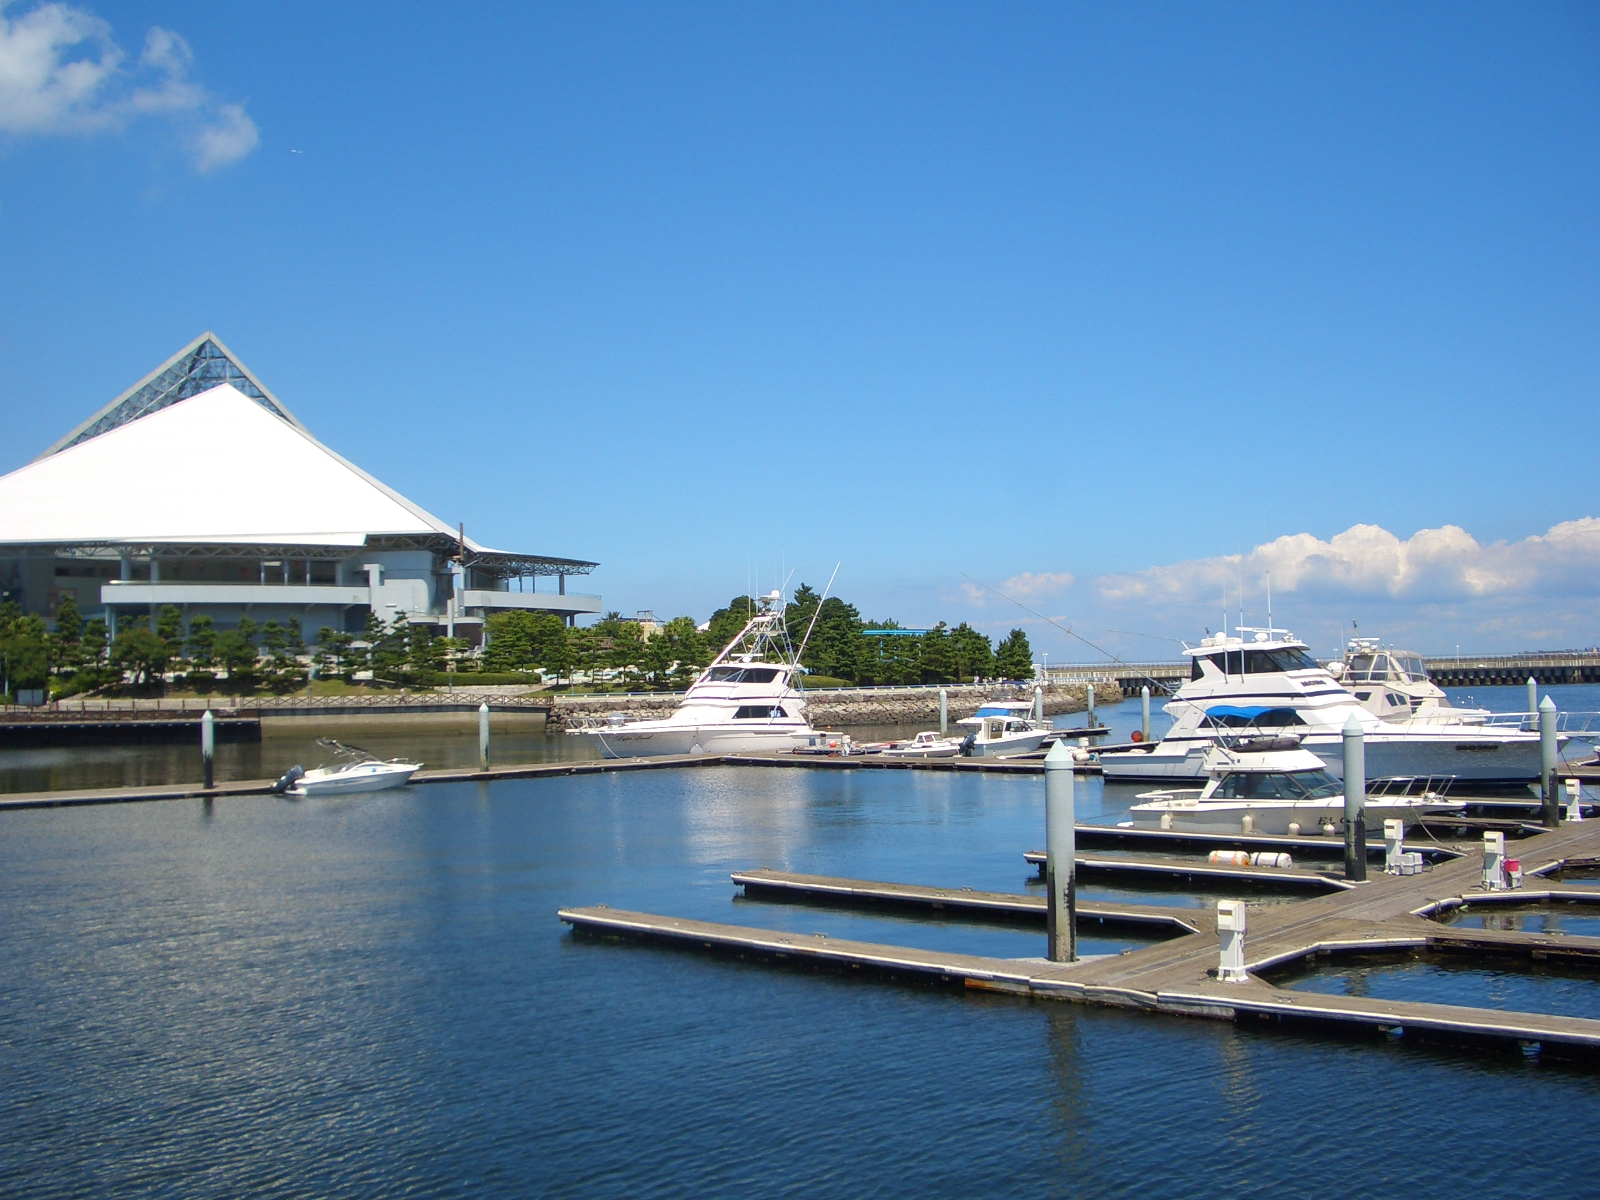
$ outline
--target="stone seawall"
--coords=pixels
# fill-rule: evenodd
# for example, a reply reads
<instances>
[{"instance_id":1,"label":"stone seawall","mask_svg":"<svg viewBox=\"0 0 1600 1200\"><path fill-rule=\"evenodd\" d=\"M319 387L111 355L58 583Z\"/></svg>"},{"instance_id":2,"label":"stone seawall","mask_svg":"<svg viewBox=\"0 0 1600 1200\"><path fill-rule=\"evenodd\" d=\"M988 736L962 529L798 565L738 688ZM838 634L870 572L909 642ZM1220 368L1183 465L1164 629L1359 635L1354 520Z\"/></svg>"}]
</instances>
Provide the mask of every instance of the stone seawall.
<instances>
[{"instance_id":1,"label":"stone seawall","mask_svg":"<svg viewBox=\"0 0 1600 1200\"><path fill-rule=\"evenodd\" d=\"M845 728L864 725L931 723L938 720L939 688L917 688L843 689L805 693L812 724L819 728ZM678 706L681 696L643 697L558 695L550 719L551 727L571 728L581 723L585 717L600 717L619 711L637 719L665 716ZM1033 701L1033 687L953 686L946 687L951 722L973 714L984 701L995 699ZM1086 707L1086 687L1082 684L1062 684L1045 687L1044 706L1047 715L1083 711ZM1096 683L1096 706L1119 703L1124 696L1116 684Z\"/></svg>"}]
</instances>

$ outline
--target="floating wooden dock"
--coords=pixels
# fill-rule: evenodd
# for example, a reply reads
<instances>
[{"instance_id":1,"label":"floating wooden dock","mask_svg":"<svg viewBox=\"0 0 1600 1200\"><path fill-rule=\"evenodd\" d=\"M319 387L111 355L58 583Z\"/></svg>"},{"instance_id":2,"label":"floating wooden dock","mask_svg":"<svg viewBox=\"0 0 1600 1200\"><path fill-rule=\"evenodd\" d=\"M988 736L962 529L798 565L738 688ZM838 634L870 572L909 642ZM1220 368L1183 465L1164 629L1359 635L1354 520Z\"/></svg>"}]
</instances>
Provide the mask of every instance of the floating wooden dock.
<instances>
[{"instance_id":1,"label":"floating wooden dock","mask_svg":"<svg viewBox=\"0 0 1600 1200\"><path fill-rule=\"evenodd\" d=\"M1304 965L1344 955L1426 954L1549 963L1600 964L1600 938L1450 926L1424 916L1462 906L1600 902L1600 884L1557 883L1544 878L1517 892L1482 892L1482 850L1461 852L1418 876L1382 875L1305 901L1252 908L1246 942L1248 982L1227 984L1217 980L1218 945L1210 916L1183 909L1164 914L1192 928L1154 945L1068 964L962 955L595 907L563 908L558 917L583 936L639 940L789 965L874 974L893 979L1294 1029L1339 1029L1383 1038L1477 1044L1600 1057L1600 1020L1429 1003L1327 995L1279 988L1269 981ZM752 870L734 876L744 888L832 903L893 904L979 920L994 912L1020 916L1043 899ZM1600 859L1600 822L1584 822L1533 835L1517 847L1527 873L1546 877L1570 861ZM1149 905L1106 906L1136 920L1151 912ZM1080 905L1080 916L1096 921L1101 915Z\"/></svg>"},{"instance_id":2,"label":"floating wooden dock","mask_svg":"<svg viewBox=\"0 0 1600 1200\"><path fill-rule=\"evenodd\" d=\"M783 872L764 869L735 872L730 877L748 896L821 903L833 906L898 908L934 915L984 919L1020 920L1043 928L1046 918L1046 900L1044 896L977 891L970 888L939 888ZM1107 928L1115 927L1158 936L1177 936L1215 928L1214 916L1208 909L1189 910L1080 900L1075 907L1080 922Z\"/></svg>"}]
</instances>

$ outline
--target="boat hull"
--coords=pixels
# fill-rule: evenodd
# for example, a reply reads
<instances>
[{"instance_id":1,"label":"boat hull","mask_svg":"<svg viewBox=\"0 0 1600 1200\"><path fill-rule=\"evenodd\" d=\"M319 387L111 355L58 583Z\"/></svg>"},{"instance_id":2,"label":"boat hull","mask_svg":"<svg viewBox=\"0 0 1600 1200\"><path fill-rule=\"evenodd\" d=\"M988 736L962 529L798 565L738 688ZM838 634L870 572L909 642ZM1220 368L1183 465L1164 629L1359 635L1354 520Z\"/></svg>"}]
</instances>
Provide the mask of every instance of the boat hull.
<instances>
[{"instance_id":1,"label":"boat hull","mask_svg":"<svg viewBox=\"0 0 1600 1200\"><path fill-rule=\"evenodd\" d=\"M1229 835L1256 834L1279 836L1318 835L1328 826L1342 832L1344 821L1343 802L1306 804L1267 804L1223 801L1167 807L1159 804L1135 805L1129 812L1134 828ZM1364 825L1370 836L1382 837L1385 820L1400 819L1409 829L1426 816L1460 813L1460 806L1408 803L1371 798L1366 803Z\"/></svg>"},{"instance_id":2,"label":"boat hull","mask_svg":"<svg viewBox=\"0 0 1600 1200\"><path fill-rule=\"evenodd\" d=\"M383 764L384 770L365 771L357 770L339 772L320 777L313 772L301 777L286 794L303 798L313 798L371 793L405 785L421 764L409 765Z\"/></svg>"},{"instance_id":3,"label":"boat hull","mask_svg":"<svg viewBox=\"0 0 1600 1200\"><path fill-rule=\"evenodd\" d=\"M1537 738L1480 736L1408 737L1379 734L1366 737L1364 748L1367 777L1371 780L1417 778L1454 779L1455 784L1469 783L1480 786L1513 787L1536 782L1540 774L1540 750ZM1194 740L1173 748L1163 741L1150 750L1119 751L1101 754L1101 768L1107 780L1198 781L1205 780L1204 749L1209 742ZM1318 755L1332 775L1343 777L1343 739L1332 735L1305 736L1300 745Z\"/></svg>"},{"instance_id":4,"label":"boat hull","mask_svg":"<svg viewBox=\"0 0 1600 1200\"><path fill-rule=\"evenodd\" d=\"M806 745L810 739L821 736L804 726L767 726L756 729L729 725L692 725L676 726L641 722L633 724L575 731L591 740L602 757L611 759L679 755L721 755L785 751Z\"/></svg>"}]
</instances>

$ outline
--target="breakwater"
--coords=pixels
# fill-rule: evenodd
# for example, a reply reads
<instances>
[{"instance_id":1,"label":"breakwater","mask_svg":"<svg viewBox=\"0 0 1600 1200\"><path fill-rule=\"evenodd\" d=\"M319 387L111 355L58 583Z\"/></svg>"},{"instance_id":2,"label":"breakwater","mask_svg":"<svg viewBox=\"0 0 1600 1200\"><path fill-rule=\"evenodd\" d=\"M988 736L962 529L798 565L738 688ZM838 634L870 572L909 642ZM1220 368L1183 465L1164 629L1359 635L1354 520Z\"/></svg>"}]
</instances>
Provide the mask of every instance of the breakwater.
<instances>
[{"instance_id":1,"label":"breakwater","mask_svg":"<svg viewBox=\"0 0 1600 1200\"><path fill-rule=\"evenodd\" d=\"M926 723L938 720L940 690L947 694L949 718L953 721L974 714L985 700L1033 700L1032 686L950 685L942 689L936 686L860 688L810 691L804 694L812 724L820 728ZM623 695L559 695L550 698L555 705L548 719L553 727L572 728L589 718L620 712L636 719L667 716L681 701L681 693L655 696ZM1044 705L1046 715L1084 711L1088 705L1086 684L1054 684L1045 688ZM1120 703L1124 694L1114 683L1096 683L1096 706Z\"/></svg>"}]
</instances>

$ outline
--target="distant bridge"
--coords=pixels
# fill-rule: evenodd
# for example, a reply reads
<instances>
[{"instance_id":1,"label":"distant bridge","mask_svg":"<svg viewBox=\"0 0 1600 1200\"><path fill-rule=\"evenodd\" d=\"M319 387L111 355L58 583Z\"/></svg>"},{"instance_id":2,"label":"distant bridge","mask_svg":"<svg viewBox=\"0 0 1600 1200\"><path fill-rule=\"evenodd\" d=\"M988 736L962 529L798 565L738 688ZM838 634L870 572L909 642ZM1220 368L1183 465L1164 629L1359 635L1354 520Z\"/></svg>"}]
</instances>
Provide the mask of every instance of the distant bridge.
<instances>
[{"instance_id":1,"label":"distant bridge","mask_svg":"<svg viewBox=\"0 0 1600 1200\"><path fill-rule=\"evenodd\" d=\"M1531 676L1542 685L1600 683L1600 648L1578 651L1541 652L1498 656L1455 656L1424 659L1433 682L1445 687L1468 686L1521 685ZM1116 682L1126 694L1137 694L1141 686L1150 686L1153 694L1159 691L1172 692L1191 676L1189 660L1142 662L1116 662L1089 664L1051 664L1047 672L1051 683Z\"/></svg>"}]
</instances>

